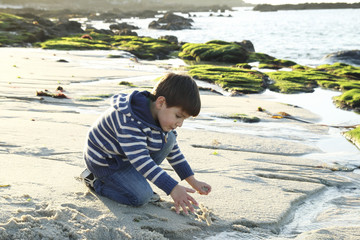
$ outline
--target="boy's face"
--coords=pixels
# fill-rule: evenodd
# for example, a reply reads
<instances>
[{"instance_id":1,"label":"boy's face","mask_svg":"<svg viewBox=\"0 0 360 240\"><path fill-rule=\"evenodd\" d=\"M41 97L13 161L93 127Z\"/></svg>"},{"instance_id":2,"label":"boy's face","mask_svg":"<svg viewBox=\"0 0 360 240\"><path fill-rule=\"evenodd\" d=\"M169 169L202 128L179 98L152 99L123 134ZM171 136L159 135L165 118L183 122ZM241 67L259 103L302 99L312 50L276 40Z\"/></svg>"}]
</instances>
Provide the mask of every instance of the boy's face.
<instances>
[{"instance_id":1,"label":"boy's face","mask_svg":"<svg viewBox=\"0 0 360 240\"><path fill-rule=\"evenodd\" d=\"M184 120L190 117L190 116L179 107L169 107L169 109L166 105L166 102L162 102L164 103L158 108L157 115L157 119L162 129L162 130L167 132L175 129L182 126Z\"/></svg>"}]
</instances>

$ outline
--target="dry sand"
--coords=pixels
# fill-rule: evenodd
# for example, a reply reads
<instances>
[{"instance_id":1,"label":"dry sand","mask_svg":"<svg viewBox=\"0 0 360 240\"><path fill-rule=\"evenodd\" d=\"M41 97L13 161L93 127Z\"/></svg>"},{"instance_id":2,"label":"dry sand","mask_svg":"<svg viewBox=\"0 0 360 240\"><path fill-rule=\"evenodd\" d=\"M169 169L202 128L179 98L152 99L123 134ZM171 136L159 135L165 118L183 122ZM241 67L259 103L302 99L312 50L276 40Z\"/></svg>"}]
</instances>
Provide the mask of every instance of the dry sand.
<instances>
[{"instance_id":1,"label":"dry sand","mask_svg":"<svg viewBox=\"0 0 360 240\"><path fill-rule=\"evenodd\" d=\"M88 128L108 105L107 99L96 101L84 101L84 97L97 97L122 91L128 92L138 89L118 85L122 78L132 77L143 90L153 86L153 79L167 72L165 68L156 69L145 63L135 63L128 59L110 59L100 56L103 52L85 52L47 51L36 49L0 48L0 104L1 108L0 173L0 239L190 239L196 236L214 235L223 231L238 231L238 236L244 239L275 239L282 225L290 220L294 210L301 202L320 193L328 186L341 186L349 184L348 180L337 176L320 162L307 159L300 155L321 151L306 138L271 138L259 126L248 124L248 129L259 134L226 132L222 129L236 129L239 122L220 120L212 116L241 113L259 117L265 123L279 122L314 135L326 135L329 130L325 127L310 125L286 119L272 119L267 114L256 111L259 105L271 112L283 111L306 120L315 121L317 116L303 109L262 100L255 96L227 97L202 92L202 113L197 119L191 119L179 131L178 142L198 178L211 184L214 190L207 196L194 195L210 212L212 223L209 227L205 220L195 215L185 216L176 214L171 208L171 199L154 186L155 191L161 195L162 201L137 208L125 206L99 196L88 190L77 178L85 166L82 157L82 150ZM360 236L359 228L331 228L321 231L304 233L298 236L299 239L318 239L336 234L347 237ZM66 90L67 100L35 96L36 90L54 91L60 85ZM113 69L103 69L101 64L113 64ZM164 168L175 177L168 164L164 164ZM68 63L56 61L64 58ZM98 82L99 78L111 80Z\"/></svg>"}]
</instances>

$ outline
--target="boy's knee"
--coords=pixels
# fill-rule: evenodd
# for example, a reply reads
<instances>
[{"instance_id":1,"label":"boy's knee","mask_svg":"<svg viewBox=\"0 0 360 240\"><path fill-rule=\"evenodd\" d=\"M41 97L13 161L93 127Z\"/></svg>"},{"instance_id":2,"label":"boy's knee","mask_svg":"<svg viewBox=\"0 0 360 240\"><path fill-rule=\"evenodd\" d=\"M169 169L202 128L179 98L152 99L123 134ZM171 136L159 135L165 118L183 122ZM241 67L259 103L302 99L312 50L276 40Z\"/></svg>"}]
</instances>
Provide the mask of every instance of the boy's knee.
<instances>
[{"instance_id":1,"label":"boy's knee","mask_svg":"<svg viewBox=\"0 0 360 240\"><path fill-rule=\"evenodd\" d=\"M135 195L129 199L131 205L136 207L141 206L149 202L153 194L153 192L147 191L140 194Z\"/></svg>"}]
</instances>

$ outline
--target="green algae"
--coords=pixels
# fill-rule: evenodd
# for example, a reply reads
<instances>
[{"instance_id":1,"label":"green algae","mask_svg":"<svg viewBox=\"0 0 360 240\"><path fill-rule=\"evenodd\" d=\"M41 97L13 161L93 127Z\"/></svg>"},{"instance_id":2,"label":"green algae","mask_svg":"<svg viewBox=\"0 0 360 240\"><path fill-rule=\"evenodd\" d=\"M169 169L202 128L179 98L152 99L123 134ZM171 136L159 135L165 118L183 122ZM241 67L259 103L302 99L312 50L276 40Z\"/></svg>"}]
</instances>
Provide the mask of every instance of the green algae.
<instances>
[{"instance_id":1,"label":"green algae","mask_svg":"<svg viewBox=\"0 0 360 240\"><path fill-rule=\"evenodd\" d=\"M336 63L332 65L322 65L315 68L307 67L299 65L291 65L292 71L284 71L268 72L267 74L274 83L270 84L269 89L277 92L288 93L311 92L318 86L329 89L332 89L340 91L345 91L353 89L360 89L360 81L356 78L360 68L357 68L350 65L340 63Z\"/></svg>"},{"instance_id":2,"label":"green algae","mask_svg":"<svg viewBox=\"0 0 360 240\"><path fill-rule=\"evenodd\" d=\"M104 98L93 96L83 96L79 98L76 99L79 101L102 101L103 99Z\"/></svg>"},{"instance_id":3,"label":"green algae","mask_svg":"<svg viewBox=\"0 0 360 240\"><path fill-rule=\"evenodd\" d=\"M237 63L235 64L243 63L260 62L260 68L265 68L278 69L292 66L297 64L295 62L287 60L277 59L269 55L262 53L253 52L249 52L246 50L239 44L235 42L229 42L218 40L215 40L204 43L187 43L182 46L178 55L181 58L187 60L192 60L197 62L204 61L227 63Z\"/></svg>"},{"instance_id":4,"label":"green algae","mask_svg":"<svg viewBox=\"0 0 360 240\"><path fill-rule=\"evenodd\" d=\"M228 118L232 119L239 120L246 123L255 123L260 122L260 118L259 118L255 116L250 116L246 114L234 113L236 114L231 114L227 116L220 116L223 118Z\"/></svg>"},{"instance_id":5,"label":"green algae","mask_svg":"<svg viewBox=\"0 0 360 240\"><path fill-rule=\"evenodd\" d=\"M343 133L343 134L347 139L353 143L359 148L360 148L360 126L356 126L358 127L354 129Z\"/></svg>"},{"instance_id":6,"label":"green algae","mask_svg":"<svg viewBox=\"0 0 360 240\"><path fill-rule=\"evenodd\" d=\"M137 57L141 59L155 60L156 59L164 59L168 58L171 53L179 49L178 45L171 43L166 40L153 39L148 37L126 36L114 36L92 32L89 34L93 39L81 38L81 35L74 35L67 37L63 37L46 41L39 44L41 48L47 49L70 50L93 50L97 49L102 50L110 50L110 49L127 51L133 54Z\"/></svg>"},{"instance_id":7,"label":"green algae","mask_svg":"<svg viewBox=\"0 0 360 240\"><path fill-rule=\"evenodd\" d=\"M252 62L268 63L276 59L276 58L271 56L267 54L257 52L254 52L250 53L247 59L247 62L251 63Z\"/></svg>"},{"instance_id":8,"label":"green algae","mask_svg":"<svg viewBox=\"0 0 360 240\"><path fill-rule=\"evenodd\" d=\"M258 67L260 69L275 69L288 68L297 65L295 62L287 60L279 59L272 59L274 60L264 61L260 61L260 63Z\"/></svg>"},{"instance_id":9,"label":"green algae","mask_svg":"<svg viewBox=\"0 0 360 240\"><path fill-rule=\"evenodd\" d=\"M323 71L338 77L338 79L332 80L319 81L319 85L325 88L335 89L336 90L345 91L353 89L360 89L360 69L359 67L355 67L347 64L341 63L336 63L332 65L327 64L318 66L316 69L320 71Z\"/></svg>"},{"instance_id":10,"label":"green algae","mask_svg":"<svg viewBox=\"0 0 360 240\"><path fill-rule=\"evenodd\" d=\"M312 92L316 86L320 86L324 88L339 90L343 90L342 91L360 87L360 82L354 81L350 82L345 78L341 75L336 75L329 71L324 71L323 69L317 68L304 67L299 65L295 65L292 67L293 71L281 71L271 72L267 73L271 80L276 81L268 87L274 91L285 93Z\"/></svg>"},{"instance_id":11,"label":"green algae","mask_svg":"<svg viewBox=\"0 0 360 240\"><path fill-rule=\"evenodd\" d=\"M259 93L265 90L266 87L265 76L264 74L258 71L233 67L226 67L210 65L194 65L189 67L188 74L196 79L205 81L216 84L228 91L233 91L241 93Z\"/></svg>"},{"instance_id":12,"label":"green algae","mask_svg":"<svg viewBox=\"0 0 360 240\"><path fill-rule=\"evenodd\" d=\"M98 94L96 95L91 95L93 96L87 95L82 96L76 99L79 101L101 101L112 96L114 94Z\"/></svg>"},{"instance_id":13,"label":"green algae","mask_svg":"<svg viewBox=\"0 0 360 240\"><path fill-rule=\"evenodd\" d=\"M119 48L121 50L128 51L135 55L139 58L152 60L159 59L164 59L169 58L169 55L174 51L178 50L179 46L166 40L160 39L156 39L148 37L124 36L114 36L114 41L112 45Z\"/></svg>"},{"instance_id":14,"label":"green algae","mask_svg":"<svg viewBox=\"0 0 360 240\"><path fill-rule=\"evenodd\" d=\"M353 67L355 66L337 62L339 63L335 63L332 65L326 64L318 66L316 69L319 70L325 71L334 75L341 77L346 78L350 80L360 80L360 67Z\"/></svg>"},{"instance_id":15,"label":"green algae","mask_svg":"<svg viewBox=\"0 0 360 240\"><path fill-rule=\"evenodd\" d=\"M277 59L267 54L256 52L252 52L254 53L250 53L246 61L249 63L254 62L259 62L259 64L258 68L261 69L275 69L288 68L297 65L295 62L288 60L281 59Z\"/></svg>"},{"instance_id":16,"label":"green algae","mask_svg":"<svg viewBox=\"0 0 360 240\"><path fill-rule=\"evenodd\" d=\"M133 83L126 81L122 81L118 84L120 85L132 87L136 87Z\"/></svg>"},{"instance_id":17,"label":"green algae","mask_svg":"<svg viewBox=\"0 0 360 240\"><path fill-rule=\"evenodd\" d=\"M38 26L28 19L18 16L4 13L0 12L0 46L7 45L21 45L25 43L32 43L36 41L38 35L41 35L42 29ZM31 26L31 31L27 30L25 26Z\"/></svg>"},{"instance_id":18,"label":"green algae","mask_svg":"<svg viewBox=\"0 0 360 240\"><path fill-rule=\"evenodd\" d=\"M25 19L19 16L14 15L0 12L0 30L5 31L14 30L19 27L21 23L25 22Z\"/></svg>"},{"instance_id":19,"label":"green algae","mask_svg":"<svg viewBox=\"0 0 360 240\"><path fill-rule=\"evenodd\" d=\"M360 89L350 89L352 90L345 91L342 95L334 97L333 98L334 101L337 106L344 109L353 109L357 112L360 112Z\"/></svg>"},{"instance_id":20,"label":"green algae","mask_svg":"<svg viewBox=\"0 0 360 240\"><path fill-rule=\"evenodd\" d=\"M328 74L322 72L310 70L311 71L284 71L268 72L267 74L271 80L275 81L269 85L269 89L273 91L284 93L294 93L309 92L313 92L314 88L318 86L317 81L326 79L329 77Z\"/></svg>"},{"instance_id":21,"label":"green algae","mask_svg":"<svg viewBox=\"0 0 360 240\"><path fill-rule=\"evenodd\" d=\"M92 40L84 38L81 38L81 36L72 37L74 36L70 37L63 37L49 40L42 43L40 43L41 48L46 49L67 50L108 50L112 49L112 46L108 43L104 41L100 40Z\"/></svg>"},{"instance_id":22,"label":"green algae","mask_svg":"<svg viewBox=\"0 0 360 240\"><path fill-rule=\"evenodd\" d=\"M226 62L224 63L242 63L246 62L248 55L247 51L242 47L238 44L232 42L228 42L217 40L213 40L215 41L210 41L206 43L187 43L182 46L178 56L183 59L199 61Z\"/></svg>"},{"instance_id":23,"label":"green algae","mask_svg":"<svg viewBox=\"0 0 360 240\"><path fill-rule=\"evenodd\" d=\"M253 67L247 63L239 63L235 65L237 66L236 67L244 69L250 69Z\"/></svg>"}]
</instances>

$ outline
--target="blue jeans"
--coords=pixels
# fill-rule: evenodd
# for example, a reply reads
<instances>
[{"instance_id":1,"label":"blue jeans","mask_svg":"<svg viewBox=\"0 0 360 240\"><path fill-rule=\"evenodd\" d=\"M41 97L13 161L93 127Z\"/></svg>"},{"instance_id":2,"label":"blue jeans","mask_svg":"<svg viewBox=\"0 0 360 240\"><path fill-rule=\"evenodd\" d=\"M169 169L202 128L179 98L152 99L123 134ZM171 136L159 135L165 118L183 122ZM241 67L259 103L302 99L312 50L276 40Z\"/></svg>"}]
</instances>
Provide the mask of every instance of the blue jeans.
<instances>
[{"instance_id":1,"label":"blue jeans","mask_svg":"<svg viewBox=\"0 0 360 240\"><path fill-rule=\"evenodd\" d=\"M103 177L99 179L94 182L94 188L96 192L100 195L104 196L120 203L133 206L140 206L146 203L150 200L153 195L153 191L150 185L145 177L141 174L140 174L132 165L124 169L121 169L111 175ZM155 162L160 165L173 148L175 143L175 136L173 132L169 132L168 135L167 141L161 150L150 155Z\"/></svg>"}]
</instances>

